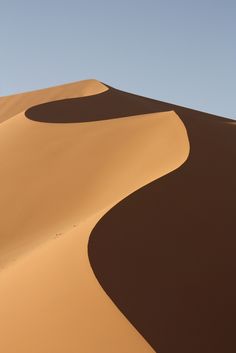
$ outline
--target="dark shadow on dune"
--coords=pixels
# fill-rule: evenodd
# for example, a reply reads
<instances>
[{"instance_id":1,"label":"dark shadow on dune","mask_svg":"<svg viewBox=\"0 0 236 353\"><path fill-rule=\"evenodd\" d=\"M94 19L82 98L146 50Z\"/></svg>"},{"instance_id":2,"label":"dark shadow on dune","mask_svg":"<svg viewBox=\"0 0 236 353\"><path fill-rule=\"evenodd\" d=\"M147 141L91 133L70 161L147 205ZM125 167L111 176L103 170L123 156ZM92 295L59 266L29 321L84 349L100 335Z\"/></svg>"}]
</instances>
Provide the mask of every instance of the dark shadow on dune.
<instances>
[{"instance_id":1,"label":"dark shadow on dune","mask_svg":"<svg viewBox=\"0 0 236 353\"><path fill-rule=\"evenodd\" d=\"M165 104L157 107L157 101L131 94L109 87L109 90L102 93L90 96L54 101L34 106L28 109L25 114L27 118L40 122L55 123L66 123L87 122L111 119L116 118L148 113L152 113L158 110L168 110Z\"/></svg>"},{"instance_id":2,"label":"dark shadow on dune","mask_svg":"<svg viewBox=\"0 0 236 353\"><path fill-rule=\"evenodd\" d=\"M160 353L236 353L236 261L235 192L236 170L236 127L228 123L226 119L156 101L141 98L141 104L146 104L145 112L152 111L175 110L186 126L191 144L191 153L186 163L177 170L140 189L122 201L103 217L92 232L89 243L89 258L95 274L103 288L129 320L155 349ZM135 114L144 112L137 103L140 97L135 96L133 101Z\"/></svg>"},{"instance_id":3,"label":"dark shadow on dune","mask_svg":"<svg viewBox=\"0 0 236 353\"><path fill-rule=\"evenodd\" d=\"M88 122L110 119L141 114L156 112L156 101L127 93L109 87L109 90L102 93L91 96L60 100L46 103L34 106L28 109L25 114L29 119L42 122L57 123L65 123ZM147 99L149 103L147 106Z\"/></svg>"}]
</instances>

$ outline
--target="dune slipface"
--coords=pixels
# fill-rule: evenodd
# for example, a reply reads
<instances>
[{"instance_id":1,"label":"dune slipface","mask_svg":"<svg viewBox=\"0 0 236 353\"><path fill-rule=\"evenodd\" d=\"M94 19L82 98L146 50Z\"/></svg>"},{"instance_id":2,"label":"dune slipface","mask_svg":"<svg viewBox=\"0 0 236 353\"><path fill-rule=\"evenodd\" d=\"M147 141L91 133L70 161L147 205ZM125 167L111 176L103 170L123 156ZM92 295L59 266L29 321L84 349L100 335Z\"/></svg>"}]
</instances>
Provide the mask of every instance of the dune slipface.
<instances>
[{"instance_id":1,"label":"dune slipface","mask_svg":"<svg viewBox=\"0 0 236 353\"><path fill-rule=\"evenodd\" d=\"M215 353L226 352L233 353L236 349L235 328L236 322L235 317L236 307L235 303L236 291L235 277L236 271L235 249L236 245L235 232L236 128L229 120L160 102L146 101L156 105L156 111L173 109L178 113L185 125L188 133L191 149L190 155L186 163L176 171L142 188L123 200L103 217L92 232L89 243L89 258L98 280L111 298L131 322L148 341L156 351L164 353L174 352L189 353Z\"/></svg>"}]
</instances>

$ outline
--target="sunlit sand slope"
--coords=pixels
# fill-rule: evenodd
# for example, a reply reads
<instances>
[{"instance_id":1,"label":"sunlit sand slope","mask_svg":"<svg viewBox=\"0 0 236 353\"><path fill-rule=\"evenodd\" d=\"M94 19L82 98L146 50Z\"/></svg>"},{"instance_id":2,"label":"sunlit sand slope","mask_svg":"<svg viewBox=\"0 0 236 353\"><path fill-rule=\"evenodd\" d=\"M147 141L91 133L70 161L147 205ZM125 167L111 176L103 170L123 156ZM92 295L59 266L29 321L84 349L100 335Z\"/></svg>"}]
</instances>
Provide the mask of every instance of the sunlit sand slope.
<instances>
[{"instance_id":1,"label":"sunlit sand slope","mask_svg":"<svg viewBox=\"0 0 236 353\"><path fill-rule=\"evenodd\" d=\"M2 264L9 257L14 256L21 250L58 233L63 233L71 229L74 223L82 221L92 214L123 198L128 193L175 168L182 162L182 157L186 152L186 138L181 139L185 130L180 120L174 112L169 112L160 114L152 114L121 119L81 124L46 124L34 122L27 119L23 113L1 124L0 131L0 156L1 166L0 177L2 186L0 204L0 212L3 216L1 222L0 252Z\"/></svg>"}]
</instances>

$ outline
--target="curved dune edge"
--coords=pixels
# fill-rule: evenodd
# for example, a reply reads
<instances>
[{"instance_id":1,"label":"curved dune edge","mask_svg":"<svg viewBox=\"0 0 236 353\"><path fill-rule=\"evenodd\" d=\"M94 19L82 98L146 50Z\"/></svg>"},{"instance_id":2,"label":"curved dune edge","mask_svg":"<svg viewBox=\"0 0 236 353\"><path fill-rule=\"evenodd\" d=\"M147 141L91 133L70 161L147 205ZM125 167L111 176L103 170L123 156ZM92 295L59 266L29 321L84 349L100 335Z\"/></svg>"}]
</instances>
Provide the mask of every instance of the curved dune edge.
<instances>
[{"instance_id":1,"label":"curved dune edge","mask_svg":"<svg viewBox=\"0 0 236 353\"><path fill-rule=\"evenodd\" d=\"M189 151L188 137L183 124L174 112L165 112L109 121L85 124L78 124L73 126L41 124L27 120L20 114L1 125L2 142L9 155L8 161L1 156L5 163L4 171L9 170L3 178L4 192L1 212L6 212L5 234L9 233L5 240L1 237L1 247L7 255L6 261L10 259L9 254L22 248L21 257L0 273L0 318L1 346L5 353L36 353L66 352L101 353L152 352L151 348L129 323L104 293L94 276L87 256L87 245L90 231L105 212L116 203L130 193L157 178L179 167L187 158ZM22 200L27 199L21 214L30 214L31 209L40 216L40 220L27 218L26 223L14 222L15 232L12 227L11 217L7 215L7 206L11 212L16 196L17 190L22 210ZM52 177L48 173L46 183L42 170L49 167L46 163L54 163ZM20 173L25 170L23 165L33 165L30 174L16 175L16 169ZM66 195L73 195L66 199L59 187L67 180ZM49 234L56 234L56 240L46 240ZM72 150L77 152L68 160L68 151L72 154ZM31 164L37 153L37 166ZM27 239L27 232L38 239ZM47 162L44 158L46 153L41 148L46 145ZM74 177L68 180L67 170ZM52 212L56 204L57 210L56 215ZM35 246L40 237L41 245ZM10 132L14 138L8 139ZM76 159L80 163L79 167L75 163ZM65 221L60 221L62 213ZM84 150L88 153L83 157ZM15 156L15 150L20 152ZM8 179L14 174L14 179ZM48 202L44 203L46 195ZM64 160L63 153L67 156Z\"/></svg>"},{"instance_id":2,"label":"curved dune edge","mask_svg":"<svg viewBox=\"0 0 236 353\"><path fill-rule=\"evenodd\" d=\"M99 94L108 90L108 87L98 81L94 79L90 79L58 86L40 90L27 92L4 97L0 97L0 123L16 115L32 106L44 103L70 98L84 97Z\"/></svg>"},{"instance_id":3,"label":"curved dune edge","mask_svg":"<svg viewBox=\"0 0 236 353\"><path fill-rule=\"evenodd\" d=\"M156 351L182 353L216 353L236 351L235 330L235 317L231 314L236 311L235 301L236 293L235 277L236 273L235 248L236 247L235 228L236 128L232 121L179 107L179 111L187 129L191 147L190 156L181 168L147 185L133 193L116 205L97 223L90 236L88 250L90 263L99 282L109 296L121 311L151 345Z\"/></svg>"}]
</instances>

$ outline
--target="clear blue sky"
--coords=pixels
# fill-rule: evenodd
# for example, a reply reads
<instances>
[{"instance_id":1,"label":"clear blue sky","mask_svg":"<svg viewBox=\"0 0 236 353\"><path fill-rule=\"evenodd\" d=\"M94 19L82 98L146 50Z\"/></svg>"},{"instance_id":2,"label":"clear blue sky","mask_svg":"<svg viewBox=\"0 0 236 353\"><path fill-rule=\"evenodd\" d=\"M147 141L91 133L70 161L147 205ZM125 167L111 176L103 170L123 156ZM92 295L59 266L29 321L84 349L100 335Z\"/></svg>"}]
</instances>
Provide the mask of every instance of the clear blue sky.
<instances>
[{"instance_id":1,"label":"clear blue sky","mask_svg":"<svg viewBox=\"0 0 236 353\"><path fill-rule=\"evenodd\" d=\"M120 89L224 116L236 118L236 0L83 0L0 0L0 31L1 39L0 62L0 95L4 95L46 87L89 78L95 78Z\"/></svg>"}]
</instances>

